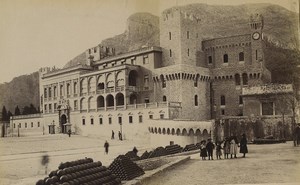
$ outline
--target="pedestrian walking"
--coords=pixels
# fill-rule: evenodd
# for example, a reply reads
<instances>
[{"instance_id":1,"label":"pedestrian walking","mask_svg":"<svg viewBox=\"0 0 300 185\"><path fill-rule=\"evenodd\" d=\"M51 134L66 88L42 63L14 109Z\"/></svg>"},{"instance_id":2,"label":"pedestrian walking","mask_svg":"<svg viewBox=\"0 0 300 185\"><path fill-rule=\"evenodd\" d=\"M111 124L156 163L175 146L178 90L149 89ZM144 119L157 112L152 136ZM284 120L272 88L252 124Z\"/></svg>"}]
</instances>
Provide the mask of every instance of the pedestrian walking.
<instances>
[{"instance_id":1,"label":"pedestrian walking","mask_svg":"<svg viewBox=\"0 0 300 185\"><path fill-rule=\"evenodd\" d=\"M113 130L112 131L111 139L114 139L114 134L115 134Z\"/></svg>"},{"instance_id":2,"label":"pedestrian walking","mask_svg":"<svg viewBox=\"0 0 300 185\"><path fill-rule=\"evenodd\" d=\"M216 147L216 157L217 159L221 159L222 153L222 149L221 142L217 142Z\"/></svg>"},{"instance_id":3,"label":"pedestrian walking","mask_svg":"<svg viewBox=\"0 0 300 185\"><path fill-rule=\"evenodd\" d=\"M243 133L242 138L240 142L240 153L243 153L243 158L245 158L246 154L247 152L248 154L247 141L245 133L244 135Z\"/></svg>"},{"instance_id":4,"label":"pedestrian walking","mask_svg":"<svg viewBox=\"0 0 300 185\"><path fill-rule=\"evenodd\" d=\"M234 158L237 158L236 153L237 155L238 142L236 136L232 136L234 137L231 137L230 144L230 151L231 157L232 159L234 155Z\"/></svg>"},{"instance_id":5,"label":"pedestrian walking","mask_svg":"<svg viewBox=\"0 0 300 185\"><path fill-rule=\"evenodd\" d=\"M70 138L71 136L71 130L68 130L68 134Z\"/></svg>"},{"instance_id":6,"label":"pedestrian walking","mask_svg":"<svg viewBox=\"0 0 300 185\"><path fill-rule=\"evenodd\" d=\"M206 142L204 139L202 142L201 140L200 151L200 157L202 157L202 160L206 160L207 154L206 146Z\"/></svg>"},{"instance_id":7,"label":"pedestrian walking","mask_svg":"<svg viewBox=\"0 0 300 185\"><path fill-rule=\"evenodd\" d=\"M104 145L105 150L105 154L108 154L109 148L109 143L106 141Z\"/></svg>"},{"instance_id":8,"label":"pedestrian walking","mask_svg":"<svg viewBox=\"0 0 300 185\"><path fill-rule=\"evenodd\" d=\"M209 138L208 140L208 144L207 142L206 147L208 155L208 160L211 160L209 159L213 160L213 154L214 144L212 143L212 139Z\"/></svg>"},{"instance_id":9,"label":"pedestrian walking","mask_svg":"<svg viewBox=\"0 0 300 185\"><path fill-rule=\"evenodd\" d=\"M230 150L230 143L229 138L225 138L224 145L223 144L224 154L224 158L227 159L229 158Z\"/></svg>"}]
</instances>

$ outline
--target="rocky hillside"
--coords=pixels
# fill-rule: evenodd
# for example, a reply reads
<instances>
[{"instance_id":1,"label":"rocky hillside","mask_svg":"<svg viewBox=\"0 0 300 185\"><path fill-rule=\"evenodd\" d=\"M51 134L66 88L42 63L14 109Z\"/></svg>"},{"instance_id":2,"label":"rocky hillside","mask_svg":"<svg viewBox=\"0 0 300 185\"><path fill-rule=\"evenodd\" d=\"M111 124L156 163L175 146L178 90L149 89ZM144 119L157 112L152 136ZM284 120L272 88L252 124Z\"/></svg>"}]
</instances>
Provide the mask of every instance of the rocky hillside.
<instances>
[{"instance_id":1,"label":"rocky hillside","mask_svg":"<svg viewBox=\"0 0 300 185\"><path fill-rule=\"evenodd\" d=\"M266 4L251 4L236 6L216 6L201 4L193 4L179 7L177 7L181 10L190 14L194 14L201 19L201 38L208 39L246 33L249 27L248 22L249 16L254 13L258 13L263 15L265 24L264 29L264 39L267 40L268 45L265 58L269 69L271 69L275 82L281 82L285 83L290 80L281 75L292 71L299 62L299 51L297 51L299 41L297 29L297 19L299 15L286 9L276 5ZM138 49L143 46L159 46L159 17L146 13L136 13L129 17L127 21L127 28L123 33L114 37L103 40L100 44L102 45L116 48L116 53L119 54ZM38 91L38 74L37 72L30 75L26 75L14 78L10 83L0 84L0 108L4 105L13 112L16 105L20 107L33 103L35 107L38 107L39 98ZM80 63L84 63L86 57L84 51L64 66L69 67ZM175 11L171 8L164 11ZM282 65L285 67L283 71Z\"/></svg>"},{"instance_id":2,"label":"rocky hillside","mask_svg":"<svg viewBox=\"0 0 300 185\"><path fill-rule=\"evenodd\" d=\"M17 77L15 77L12 81L8 83L0 84L0 103L1 109L2 111L2 106L5 105L7 110L10 110L14 115L15 107L18 105L22 113L22 108L26 106L28 106L32 103L36 108L39 106L39 76L38 72L34 72L34 73L28 75L24 75Z\"/></svg>"}]
</instances>

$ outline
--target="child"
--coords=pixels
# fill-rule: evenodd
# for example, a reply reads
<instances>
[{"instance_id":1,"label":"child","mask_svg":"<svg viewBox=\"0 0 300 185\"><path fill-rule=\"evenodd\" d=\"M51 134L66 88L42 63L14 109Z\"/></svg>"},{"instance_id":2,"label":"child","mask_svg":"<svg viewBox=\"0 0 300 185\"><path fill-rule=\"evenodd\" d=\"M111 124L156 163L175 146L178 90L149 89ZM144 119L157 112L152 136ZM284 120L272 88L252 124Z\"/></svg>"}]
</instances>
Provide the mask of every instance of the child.
<instances>
[{"instance_id":1,"label":"child","mask_svg":"<svg viewBox=\"0 0 300 185\"><path fill-rule=\"evenodd\" d=\"M228 138L225 138L224 144L223 149L224 147L224 158L227 159L228 159L228 157L230 153L230 142Z\"/></svg>"},{"instance_id":2,"label":"child","mask_svg":"<svg viewBox=\"0 0 300 185\"><path fill-rule=\"evenodd\" d=\"M206 142L204 139L201 143L200 148L200 157L202 157L202 160L206 160L207 154L206 146Z\"/></svg>"},{"instance_id":3,"label":"child","mask_svg":"<svg viewBox=\"0 0 300 185\"><path fill-rule=\"evenodd\" d=\"M216 155L217 159L221 159L222 153L221 149L222 151L221 142L217 142L216 147Z\"/></svg>"}]
</instances>

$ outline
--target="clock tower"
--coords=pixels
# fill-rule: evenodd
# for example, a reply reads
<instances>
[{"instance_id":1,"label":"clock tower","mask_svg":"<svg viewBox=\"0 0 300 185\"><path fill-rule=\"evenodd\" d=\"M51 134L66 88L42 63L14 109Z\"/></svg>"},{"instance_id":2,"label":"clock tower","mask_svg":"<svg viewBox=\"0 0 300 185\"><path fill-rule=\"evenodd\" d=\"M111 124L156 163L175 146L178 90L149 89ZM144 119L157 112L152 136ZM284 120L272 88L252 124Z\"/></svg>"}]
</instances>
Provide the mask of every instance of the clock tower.
<instances>
[{"instance_id":1,"label":"clock tower","mask_svg":"<svg viewBox=\"0 0 300 185\"><path fill-rule=\"evenodd\" d=\"M249 24L250 26L251 40L251 44L252 56L251 65L256 66L260 66L264 59L263 58L263 41L262 43L263 37L263 32L262 32L264 24L263 20L263 16L259 14L255 14L250 16Z\"/></svg>"}]
</instances>

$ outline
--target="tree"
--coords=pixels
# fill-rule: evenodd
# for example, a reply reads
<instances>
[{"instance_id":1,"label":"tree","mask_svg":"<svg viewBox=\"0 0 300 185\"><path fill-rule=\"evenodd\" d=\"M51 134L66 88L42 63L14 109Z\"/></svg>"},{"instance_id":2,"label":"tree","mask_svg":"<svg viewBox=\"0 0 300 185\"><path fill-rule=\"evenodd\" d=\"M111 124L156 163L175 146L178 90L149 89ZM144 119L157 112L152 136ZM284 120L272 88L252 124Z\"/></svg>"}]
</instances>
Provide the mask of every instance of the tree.
<instances>
[{"instance_id":1,"label":"tree","mask_svg":"<svg viewBox=\"0 0 300 185\"><path fill-rule=\"evenodd\" d=\"M7 120L5 121L9 121L11 116L13 116L13 115L9 110L7 113Z\"/></svg>"},{"instance_id":2,"label":"tree","mask_svg":"<svg viewBox=\"0 0 300 185\"><path fill-rule=\"evenodd\" d=\"M21 114L19 107L17 106L15 109L15 114L16 116Z\"/></svg>"},{"instance_id":3,"label":"tree","mask_svg":"<svg viewBox=\"0 0 300 185\"><path fill-rule=\"evenodd\" d=\"M22 114L25 115L31 114L30 113L30 107L26 106L23 108Z\"/></svg>"},{"instance_id":4,"label":"tree","mask_svg":"<svg viewBox=\"0 0 300 185\"><path fill-rule=\"evenodd\" d=\"M3 106L2 111L2 121L7 121L7 111L5 106Z\"/></svg>"},{"instance_id":5,"label":"tree","mask_svg":"<svg viewBox=\"0 0 300 185\"><path fill-rule=\"evenodd\" d=\"M37 109L35 108L33 104L30 104L30 110L29 108L30 114L36 114L37 113Z\"/></svg>"}]
</instances>

